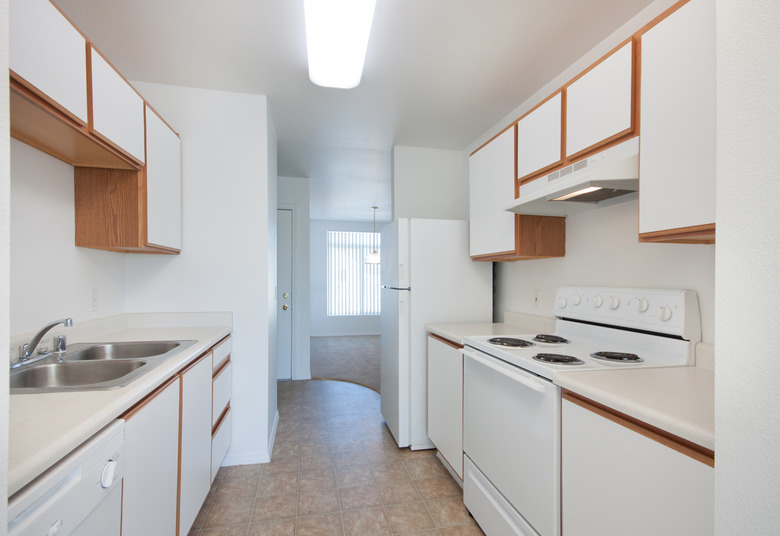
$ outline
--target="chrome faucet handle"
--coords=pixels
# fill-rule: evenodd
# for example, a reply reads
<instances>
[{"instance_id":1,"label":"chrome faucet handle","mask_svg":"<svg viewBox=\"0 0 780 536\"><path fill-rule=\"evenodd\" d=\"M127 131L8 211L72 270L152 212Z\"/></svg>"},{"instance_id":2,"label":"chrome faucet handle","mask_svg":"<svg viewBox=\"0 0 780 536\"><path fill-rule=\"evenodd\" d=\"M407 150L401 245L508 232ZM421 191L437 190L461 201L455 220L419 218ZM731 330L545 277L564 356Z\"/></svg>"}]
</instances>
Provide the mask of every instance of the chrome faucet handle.
<instances>
[{"instance_id":1,"label":"chrome faucet handle","mask_svg":"<svg viewBox=\"0 0 780 536\"><path fill-rule=\"evenodd\" d=\"M53 338L52 341L53 348L52 349L52 353L61 353L65 351L67 347L67 337L64 335L60 335Z\"/></svg>"}]
</instances>

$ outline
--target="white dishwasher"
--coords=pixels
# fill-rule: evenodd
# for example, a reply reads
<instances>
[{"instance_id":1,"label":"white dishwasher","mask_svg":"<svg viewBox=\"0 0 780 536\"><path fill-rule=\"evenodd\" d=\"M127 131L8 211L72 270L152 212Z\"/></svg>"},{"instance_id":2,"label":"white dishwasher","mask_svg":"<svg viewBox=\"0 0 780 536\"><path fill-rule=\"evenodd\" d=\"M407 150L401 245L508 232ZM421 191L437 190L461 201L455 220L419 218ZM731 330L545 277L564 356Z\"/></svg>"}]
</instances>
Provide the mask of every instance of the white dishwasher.
<instances>
[{"instance_id":1,"label":"white dishwasher","mask_svg":"<svg viewBox=\"0 0 780 536\"><path fill-rule=\"evenodd\" d=\"M124 470L124 420L115 420L29 484L9 498L8 509L8 536L120 536L122 484Z\"/></svg>"}]
</instances>

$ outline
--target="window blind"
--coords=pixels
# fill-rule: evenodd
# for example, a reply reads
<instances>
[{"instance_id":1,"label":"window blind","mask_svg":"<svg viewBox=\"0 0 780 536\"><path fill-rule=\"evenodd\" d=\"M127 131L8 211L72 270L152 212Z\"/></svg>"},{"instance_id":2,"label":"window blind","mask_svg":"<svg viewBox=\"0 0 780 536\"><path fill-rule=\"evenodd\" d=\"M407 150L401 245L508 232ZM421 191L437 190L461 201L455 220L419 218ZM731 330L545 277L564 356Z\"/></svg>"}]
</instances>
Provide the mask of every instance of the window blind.
<instances>
[{"instance_id":1,"label":"window blind","mask_svg":"<svg viewBox=\"0 0 780 536\"><path fill-rule=\"evenodd\" d=\"M380 315L380 264L367 264L363 263L365 256L375 250L380 253L380 233L364 232L327 231L327 316Z\"/></svg>"}]
</instances>

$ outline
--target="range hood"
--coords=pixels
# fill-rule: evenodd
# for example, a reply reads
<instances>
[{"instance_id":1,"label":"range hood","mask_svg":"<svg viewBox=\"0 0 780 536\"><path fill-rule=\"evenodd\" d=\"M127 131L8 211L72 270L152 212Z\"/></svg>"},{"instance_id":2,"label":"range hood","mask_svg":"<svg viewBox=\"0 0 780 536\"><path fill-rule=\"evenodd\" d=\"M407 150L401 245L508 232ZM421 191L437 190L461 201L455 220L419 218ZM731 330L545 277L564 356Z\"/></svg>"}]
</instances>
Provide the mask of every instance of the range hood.
<instances>
[{"instance_id":1,"label":"range hood","mask_svg":"<svg viewBox=\"0 0 780 536\"><path fill-rule=\"evenodd\" d=\"M520 214L532 215L567 216L595 208L622 203L638 198L638 180L639 138L635 137L626 141L544 176L520 186L517 198L503 209Z\"/></svg>"}]
</instances>

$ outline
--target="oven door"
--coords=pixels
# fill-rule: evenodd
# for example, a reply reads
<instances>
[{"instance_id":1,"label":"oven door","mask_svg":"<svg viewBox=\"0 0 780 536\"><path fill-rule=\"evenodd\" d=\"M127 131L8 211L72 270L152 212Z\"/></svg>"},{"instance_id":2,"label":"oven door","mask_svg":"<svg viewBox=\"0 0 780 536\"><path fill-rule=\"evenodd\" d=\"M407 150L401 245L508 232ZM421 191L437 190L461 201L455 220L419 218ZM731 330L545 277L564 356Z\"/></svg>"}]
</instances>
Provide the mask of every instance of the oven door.
<instances>
[{"instance_id":1,"label":"oven door","mask_svg":"<svg viewBox=\"0 0 780 536\"><path fill-rule=\"evenodd\" d=\"M473 478L466 478L464 485L464 500L477 521L511 517L505 512L487 511L485 505L502 503L494 500L474 499L496 489L535 530L541 536L559 536L561 532L560 493L560 437L561 405L560 388L545 379L479 351L465 347L464 379L464 451L473 464L492 486L487 486ZM511 523L506 525L508 534L534 534Z\"/></svg>"}]
</instances>

